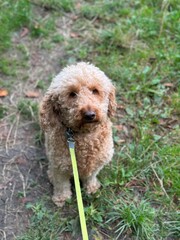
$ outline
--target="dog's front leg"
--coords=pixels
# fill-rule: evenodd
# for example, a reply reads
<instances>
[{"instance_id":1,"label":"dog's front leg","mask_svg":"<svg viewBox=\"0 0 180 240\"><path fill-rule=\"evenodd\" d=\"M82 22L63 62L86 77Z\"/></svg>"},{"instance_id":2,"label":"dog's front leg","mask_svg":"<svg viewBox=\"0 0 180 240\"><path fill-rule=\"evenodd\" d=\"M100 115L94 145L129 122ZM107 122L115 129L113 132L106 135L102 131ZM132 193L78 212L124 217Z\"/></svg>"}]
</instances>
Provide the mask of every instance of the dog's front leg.
<instances>
[{"instance_id":1,"label":"dog's front leg","mask_svg":"<svg viewBox=\"0 0 180 240\"><path fill-rule=\"evenodd\" d=\"M54 192L52 199L53 201L58 207L62 207L67 199L70 199L72 194L71 190L70 179L70 175L66 174L63 172L58 168L55 168L51 171L53 171L53 175L52 173L53 178Z\"/></svg>"}]
</instances>

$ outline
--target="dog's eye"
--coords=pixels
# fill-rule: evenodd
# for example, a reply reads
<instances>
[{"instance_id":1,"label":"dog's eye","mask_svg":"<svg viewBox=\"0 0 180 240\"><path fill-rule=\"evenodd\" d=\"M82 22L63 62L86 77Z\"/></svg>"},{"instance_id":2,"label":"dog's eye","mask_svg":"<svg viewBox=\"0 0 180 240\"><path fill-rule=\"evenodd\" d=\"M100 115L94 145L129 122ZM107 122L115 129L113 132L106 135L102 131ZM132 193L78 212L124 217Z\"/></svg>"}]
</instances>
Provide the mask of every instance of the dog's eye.
<instances>
[{"instance_id":1,"label":"dog's eye","mask_svg":"<svg viewBox=\"0 0 180 240\"><path fill-rule=\"evenodd\" d=\"M93 89L92 92L94 95L98 95L99 93L100 92L96 89Z\"/></svg>"},{"instance_id":2,"label":"dog's eye","mask_svg":"<svg viewBox=\"0 0 180 240\"><path fill-rule=\"evenodd\" d=\"M76 92L71 92L69 95L69 97L74 98L78 95L77 94Z\"/></svg>"}]
</instances>

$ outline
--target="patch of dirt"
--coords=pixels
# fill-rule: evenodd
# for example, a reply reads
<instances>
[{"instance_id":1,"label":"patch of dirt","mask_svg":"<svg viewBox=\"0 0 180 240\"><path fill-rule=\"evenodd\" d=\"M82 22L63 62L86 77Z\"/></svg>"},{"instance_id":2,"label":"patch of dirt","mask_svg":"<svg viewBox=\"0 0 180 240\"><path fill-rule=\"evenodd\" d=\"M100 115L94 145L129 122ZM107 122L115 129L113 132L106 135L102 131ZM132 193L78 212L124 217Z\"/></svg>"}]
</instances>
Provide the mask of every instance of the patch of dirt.
<instances>
[{"instance_id":1,"label":"patch of dirt","mask_svg":"<svg viewBox=\"0 0 180 240\"><path fill-rule=\"evenodd\" d=\"M15 125L6 126L7 131L3 131L3 136L1 140L0 157L1 159L0 166L0 233L1 239L15 239L16 236L25 230L29 223L29 213L25 206L27 202L35 203L41 194L48 194L50 190L50 185L48 182L45 172L46 166L44 149L34 145L34 141L35 131L31 122L29 123L24 123L19 125L17 129Z\"/></svg>"},{"instance_id":2,"label":"patch of dirt","mask_svg":"<svg viewBox=\"0 0 180 240\"><path fill-rule=\"evenodd\" d=\"M32 39L27 33L22 35L22 29L19 33L15 33L13 37L13 47L4 55L8 58L23 62L23 57L17 46L19 45L24 46L28 58L25 62L25 65L18 65L16 71L16 76L11 76L1 75L4 81L13 83L8 96L4 98L0 98L0 103L8 109L8 113L0 122L0 239L5 240L12 240L24 232L28 226L31 213L26 207L27 202L34 203L44 195L51 195L51 187L46 175L47 163L44 148L36 146L35 139L37 132L35 125L36 121L30 120L24 120L18 111L17 104L20 99L25 99L25 92L35 89L38 81L42 80L46 83L45 86L49 85L50 78L58 73L62 69L59 65L60 59L63 59L65 54L64 47L59 44L54 44L50 50L41 48L41 44L42 38ZM57 33L60 32L65 36L69 34L73 20L67 14L57 19ZM36 97L34 101L39 103L44 91L40 90L39 96Z\"/></svg>"}]
</instances>

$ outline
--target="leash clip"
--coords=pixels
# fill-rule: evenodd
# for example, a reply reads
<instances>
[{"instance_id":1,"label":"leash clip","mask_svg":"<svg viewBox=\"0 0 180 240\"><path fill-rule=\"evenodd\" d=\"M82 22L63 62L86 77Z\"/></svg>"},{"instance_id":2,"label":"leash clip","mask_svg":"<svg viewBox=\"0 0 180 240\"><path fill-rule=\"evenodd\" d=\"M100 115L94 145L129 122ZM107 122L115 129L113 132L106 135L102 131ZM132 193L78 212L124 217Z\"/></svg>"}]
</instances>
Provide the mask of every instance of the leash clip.
<instances>
[{"instance_id":1,"label":"leash clip","mask_svg":"<svg viewBox=\"0 0 180 240\"><path fill-rule=\"evenodd\" d=\"M74 148L75 143L74 139L74 135L72 129L71 128L67 128L66 131L66 135L67 141L69 145L70 148Z\"/></svg>"}]
</instances>

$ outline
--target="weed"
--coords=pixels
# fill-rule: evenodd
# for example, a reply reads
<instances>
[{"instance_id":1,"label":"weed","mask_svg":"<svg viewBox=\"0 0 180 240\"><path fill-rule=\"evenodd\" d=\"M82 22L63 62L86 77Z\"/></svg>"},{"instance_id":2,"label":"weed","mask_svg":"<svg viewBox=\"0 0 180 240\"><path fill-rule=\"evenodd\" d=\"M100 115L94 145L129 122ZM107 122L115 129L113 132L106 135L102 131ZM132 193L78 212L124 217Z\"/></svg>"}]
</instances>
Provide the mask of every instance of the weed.
<instances>
[{"instance_id":1,"label":"weed","mask_svg":"<svg viewBox=\"0 0 180 240\"><path fill-rule=\"evenodd\" d=\"M38 112L38 103L31 100L20 99L17 105L18 110L23 118L27 120L37 120Z\"/></svg>"},{"instance_id":2,"label":"weed","mask_svg":"<svg viewBox=\"0 0 180 240\"><path fill-rule=\"evenodd\" d=\"M34 37L40 37L44 36L42 37L49 36L47 35L55 30L55 25L54 18L53 16L46 19L42 18L35 19L33 23L31 25L31 35Z\"/></svg>"},{"instance_id":3,"label":"weed","mask_svg":"<svg viewBox=\"0 0 180 240\"><path fill-rule=\"evenodd\" d=\"M36 84L36 88L44 90L46 88L45 84L43 80L38 80Z\"/></svg>"},{"instance_id":4,"label":"weed","mask_svg":"<svg viewBox=\"0 0 180 240\"><path fill-rule=\"evenodd\" d=\"M112 212L108 213L108 218L109 218L106 223L112 223L116 226L114 228L117 235L116 239L119 239L122 235L130 233L136 236L136 239L155 239L156 226L154 222L156 214L154 209L150 206L148 202L142 201L139 203L132 203L126 202L121 200L119 204L118 204L114 207Z\"/></svg>"},{"instance_id":5,"label":"weed","mask_svg":"<svg viewBox=\"0 0 180 240\"><path fill-rule=\"evenodd\" d=\"M33 239L39 240L37 239L46 240L51 239L58 240L60 235L62 231L66 231L68 228L68 220L62 222L63 218L60 213L61 212L56 212L56 214L53 213L41 202L34 205L30 204L27 204L27 208L31 210L34 214L32 220L32 226L34 230L35 231L27 231L27 234L23 236L18 238L18 240L35 240Z\"/></svg>"},{"instance_id":6,"label":"weed","mask_svg":"<svg viewBox=\"0 0 180 240\"><path fill-rule=\"evenodd\" d=\"M60 0L62 1L54 0L39 0L38 3L38 4L42 5L45 9L52 10L62 10L66 12L69 12L73 10L74 5L72 0Z\"/></svg>"},{"instance_id":7,"label":"weed","mask_svg":"<svg viewBox=\"0 0 180 240\"><path fill-rule=\"evenodd\" d=\"M43 147L44 139L44 134L40 128L40 127L37 123L36 127L33 127L36 129L35 142L36 145L41 147L42 145Z\"/></svg>"},{"instance_id":8,"label":"weed","mask_svg":"<svg viewBox=\"0 0 180 240\"><path fill-rule=\"evenodd\" d=\"M174 239L178 239L180 236L180 213L179 211L177 212L170 212L169 214L169 212L164 216L166 219L164 223L164 228L167 235L176 238Z\"/></svg>"},{"instance_id":9,"label":"weed","mask_svg":"<svg viewBox=\"0 0 180 240\"><path fill-rule=\"evenodd\" d=\"M64 39L63 35L57 34L56 34L52 37L52 41L55 43L60 43L64 41Z\"/></svg>"},{"instance_id":10,"label":"weed","mask_svg":"<svg viewBox=\"0 0 180 240\"><path fill-rule=\"evenodd\" d=\"M17 66L17 61L15 60L13 60L5 58L2 57L1 61L0 62L0 70L3 74L11 76L14 76L15 74L15 70Z\"/></svg>"},{"instance_id":11,"label":"weed","mask_svg":"<svg viewBox=\"0 0 180 240\"><path fill-rule=\"evenodd\" d=\"M4 117L6 114L8 110L7 107L6 107L1 104L0 105L0 119L4 118Z\"/></svg>"}]
</instances>

